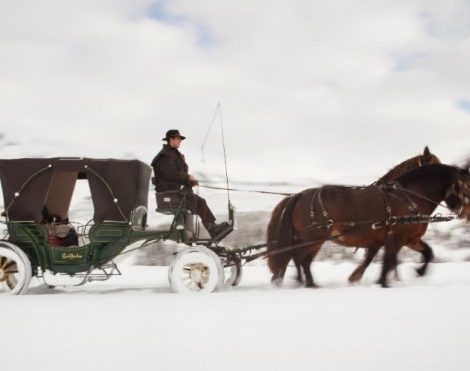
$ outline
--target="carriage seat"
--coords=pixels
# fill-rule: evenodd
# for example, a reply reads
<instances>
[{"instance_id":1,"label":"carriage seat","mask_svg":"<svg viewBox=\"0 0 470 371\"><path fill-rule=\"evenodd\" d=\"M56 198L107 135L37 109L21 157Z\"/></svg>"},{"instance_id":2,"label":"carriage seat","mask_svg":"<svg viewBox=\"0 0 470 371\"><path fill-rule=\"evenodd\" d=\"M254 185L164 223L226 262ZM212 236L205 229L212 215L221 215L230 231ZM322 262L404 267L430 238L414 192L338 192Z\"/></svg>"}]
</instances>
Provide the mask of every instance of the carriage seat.
<instances>
[{"instance_id":1,"label":"carriage seat","mask_svg":"<svg viewBox=\"0 0 470 371\"><path fill-rule=\"evenodd\" d=\"M181 212L186 213L188 211L186 207L184 196L184 192L180 190L171 190L173 191L157 192L156 190L156 195L157 207L156 211L165 214L170 215L174 215L181 207ZM153 185L155 186L156 182L154 176L151 179Z\"/></svg>"},{"instance_id":2,"label":"carriage seat","mask_svg":"<svg viewBox=\"0 0 470 371\"><path fill-rule=\"evenodd\" d=\"M156 192L157 208L157 212L169 215L173 215L179 210L184 213L188 211L185 204L184 193L180 191L167 191L163 192Z\"/></svg>"}]
</instances>

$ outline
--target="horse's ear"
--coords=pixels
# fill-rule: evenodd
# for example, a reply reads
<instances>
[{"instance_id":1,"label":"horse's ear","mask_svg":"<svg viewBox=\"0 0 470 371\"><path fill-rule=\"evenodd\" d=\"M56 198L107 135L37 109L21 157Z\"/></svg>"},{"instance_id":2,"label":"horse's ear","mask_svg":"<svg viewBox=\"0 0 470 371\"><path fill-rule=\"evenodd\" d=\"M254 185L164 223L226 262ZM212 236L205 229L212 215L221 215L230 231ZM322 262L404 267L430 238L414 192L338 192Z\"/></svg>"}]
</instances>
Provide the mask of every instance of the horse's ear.
<instances>
[{"instance_id":1,"label":"horse's ear","mask_svg":"<svg viewBox=\"0 0 470 371\"><path fill-rule=\"evenodd\" d=\"M429 146L426 146L423 152L423 156L426 160L430 160L432 157L432 155L428 147Z\"/></svg>"}]
</instances>

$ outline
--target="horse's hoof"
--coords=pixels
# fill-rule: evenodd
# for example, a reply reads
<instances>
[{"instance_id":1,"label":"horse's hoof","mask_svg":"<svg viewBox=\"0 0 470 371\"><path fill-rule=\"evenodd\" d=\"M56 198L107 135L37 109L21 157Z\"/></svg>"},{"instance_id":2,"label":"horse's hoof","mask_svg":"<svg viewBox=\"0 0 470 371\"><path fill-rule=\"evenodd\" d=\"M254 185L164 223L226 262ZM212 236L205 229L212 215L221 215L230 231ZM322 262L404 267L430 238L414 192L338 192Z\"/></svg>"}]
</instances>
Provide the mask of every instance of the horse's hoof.
<instances>
[{"instance_id":1,"label":"horse's hoof","mask_svg":"<svg viewBox=\"0 0 470 371\"><path fill-rule=\"evenodd\" d=\"M308 288L318 288L319 286L312 282L310 283L306 283L305 287Z\"/></svg>"},{"instance_id":2,"label":"horse's hoof","mask_svg":"<svg viewBox=\"0 0 470 371\"><path fill-rule=\"evenodd\" d=\"M383 288L388 288L390 287L386 281L380 280L376 282L378 283L376 284L378 284Z\"/></svg>"},{"instance_id":3,"label":"horse's hoof","mask_svg":"<svg viewBox=\"0 0 470 371\"><path fill-rule=\"evenodd\" d=\"M421 277L425 275L426 271L427 270L423 267L418 268L416 269L417 275Z\"/></svg>"},{"instance_id":4,"label":"horse's hoof","mask_svg":"<svg viewBox=\"0 0 470 371\"><path fill-rule=\"evenodd\" d=\"M348 279L349 283L352 284L358 283L362 278L362 274L358 273L352 273Z\"/></svg>"},{"instance_id":5,"label":"horse's hoof","mask_svg":"<svg viewBox=\"0 0 470 371\"><path fill-rule=\"evenodd\" d=\"M271 280L272 284L276 286L277 287L281 287L283 282L282 278L275 278L277 279L273 279Z\"/></svg>"}]
</instances>

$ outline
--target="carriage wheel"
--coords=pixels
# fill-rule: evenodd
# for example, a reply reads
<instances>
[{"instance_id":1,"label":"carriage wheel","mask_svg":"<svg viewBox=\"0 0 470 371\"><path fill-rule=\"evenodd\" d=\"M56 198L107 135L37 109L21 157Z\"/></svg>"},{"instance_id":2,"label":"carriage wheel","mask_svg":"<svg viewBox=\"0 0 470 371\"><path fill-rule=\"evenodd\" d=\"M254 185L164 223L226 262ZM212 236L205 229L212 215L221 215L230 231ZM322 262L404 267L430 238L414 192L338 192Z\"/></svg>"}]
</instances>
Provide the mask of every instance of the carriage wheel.
<instances>
[{"instance_id":1,"label":"carriage wheel","mask_svg":"<svg viewBox=\"0 0 470 371\"><path fill-rule=\"evenodd\" d=\"M210 249L203 247L191 247L180 252L174 259L169 268L169 280L171 288L177 292L211 292L217 289L223 284L224 276L224 272L222 264L219 257Z\"/></svg>"},{"instance_id":2,"label":"carriage wheel","mask_svg":"<svg viewBox=\"0 0 470 371\"><path fill-rule=\"evenodd\" d=\"M227 287L234 286L238 286L240 281L242 277L242 267L240 263L236 262L234 265L227 267L224 268L224 273L225 279L224 286Z\"/></svg>"},{"instance_id":3,"label":"carriage wheel","mask_svg":"<svg viewBox=\"0 0 470 371\"><path fill-rule=\"evenodd\" d=\"M29 289L29 285L32 277L32 270L30 262L25 253L19 248L11 243L1 242L0 245L0 294L17 295L24 294Z\"/></svg>"}]
</instances>

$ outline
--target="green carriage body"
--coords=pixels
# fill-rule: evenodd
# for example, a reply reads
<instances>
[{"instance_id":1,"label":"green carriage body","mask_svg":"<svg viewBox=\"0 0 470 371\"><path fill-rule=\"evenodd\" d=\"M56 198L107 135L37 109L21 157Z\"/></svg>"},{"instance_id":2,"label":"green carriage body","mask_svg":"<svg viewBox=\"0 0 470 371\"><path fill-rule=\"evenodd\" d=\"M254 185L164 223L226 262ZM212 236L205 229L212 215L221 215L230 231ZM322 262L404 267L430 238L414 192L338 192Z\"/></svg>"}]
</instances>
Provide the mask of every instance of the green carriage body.
<instances>
[{"instance_id":1,"label":"green carriage body","mask_svg":"<svg viewBox=\"0 0 470 371\"><path fill-rule=\"evenodd\" d=\"M136 160L129 160L74 158L50 158L48 159L24 159L0 160L0 178L2 185L5 204L8 233L8 241L20 247L30 260L34 274L38 274L39 268L56 273L74 274L102 268L114 258L123 252L126 247L138 241L144 242L169 239L190 244L192 241L185 228L185 197L182 193L181 202L176 209L165 210L175 216L169 229L161 230L149 230L146 226L147 207L151 169L148 165ZM94 208L93 223L86 234L89 243L73 248L50 244L49 233L43 220L42 210L46 204L58 208L59 212L67 215L74 184L77 179L88 179Z\"/></svg>"}]
</instances>

